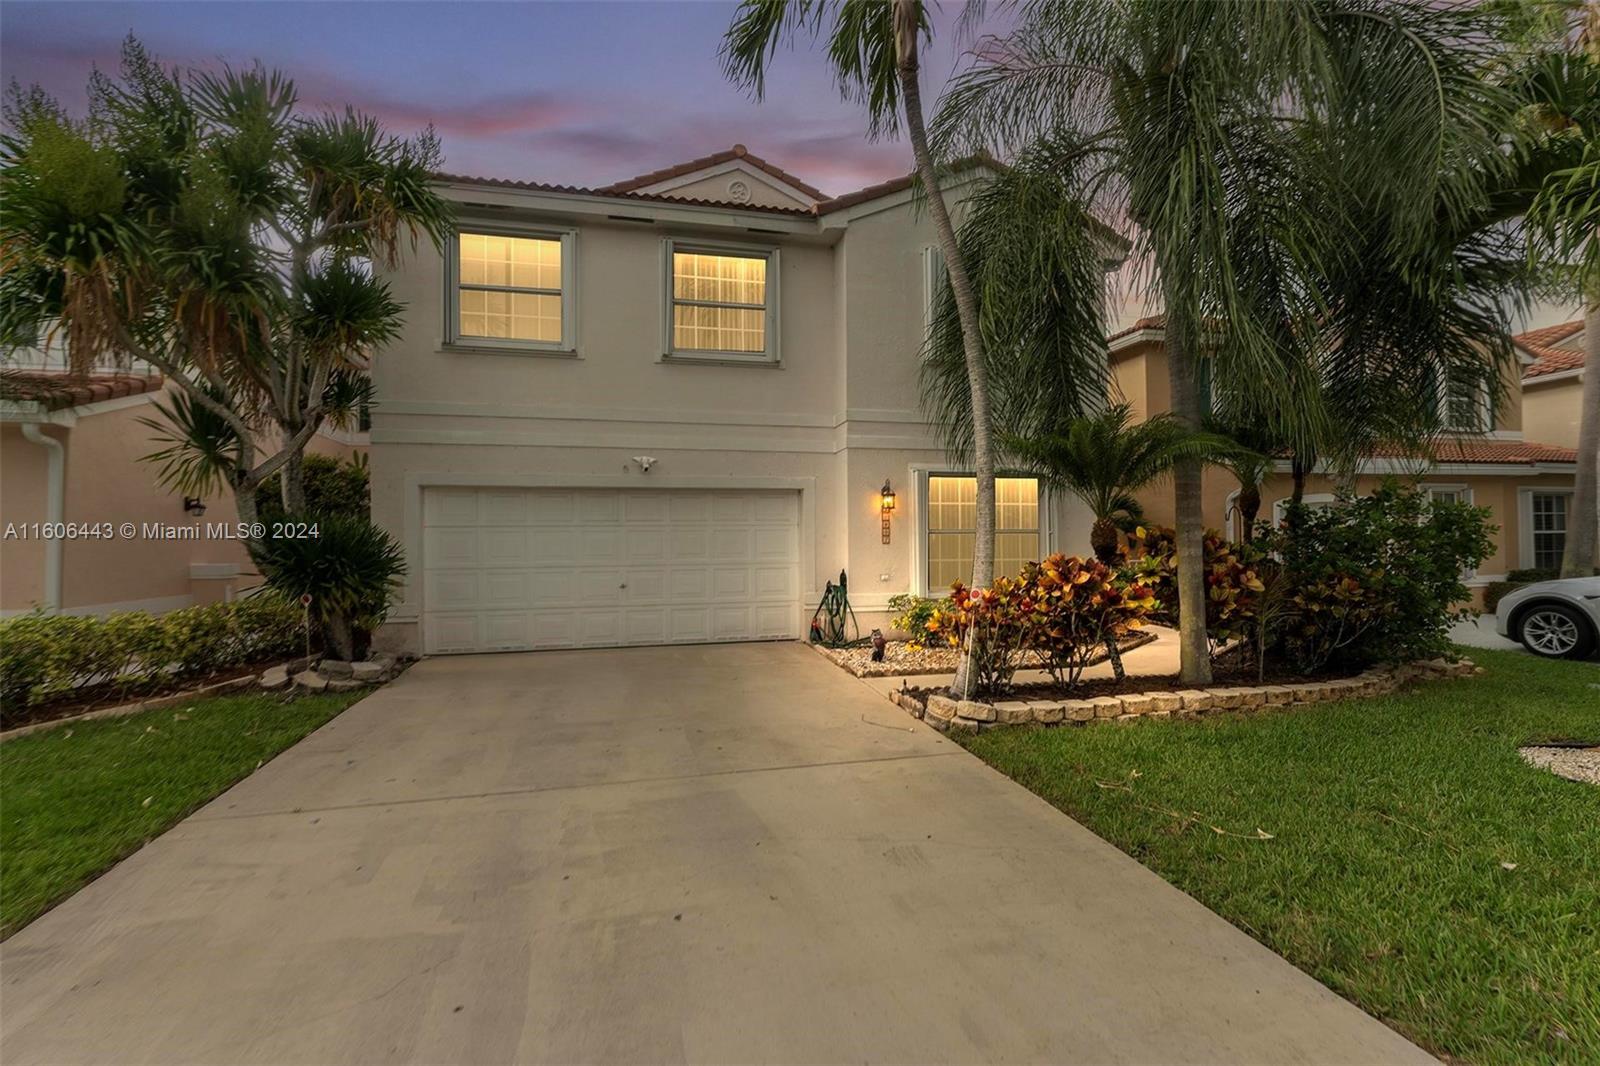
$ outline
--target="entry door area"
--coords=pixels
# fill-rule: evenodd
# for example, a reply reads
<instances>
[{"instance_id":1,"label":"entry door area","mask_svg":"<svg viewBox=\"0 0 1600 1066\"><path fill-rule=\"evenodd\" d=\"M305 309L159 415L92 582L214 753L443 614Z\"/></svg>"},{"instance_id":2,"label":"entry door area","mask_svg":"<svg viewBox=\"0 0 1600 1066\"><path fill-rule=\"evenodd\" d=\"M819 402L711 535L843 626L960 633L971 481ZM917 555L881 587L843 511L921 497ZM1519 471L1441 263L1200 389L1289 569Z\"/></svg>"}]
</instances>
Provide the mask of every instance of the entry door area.
<instances>
[{"instance_id":1,"label":"entry door area","mask_svg":"<svg viewBox=\"0 0 1600 1066\"><path fill-rule=\"evenodd\" d=\"M424 649L429 654L736 641L797 638L799 625L799 493L782 491L436 487L423 490L423 599Z\"/></svg>"}]
</instances>

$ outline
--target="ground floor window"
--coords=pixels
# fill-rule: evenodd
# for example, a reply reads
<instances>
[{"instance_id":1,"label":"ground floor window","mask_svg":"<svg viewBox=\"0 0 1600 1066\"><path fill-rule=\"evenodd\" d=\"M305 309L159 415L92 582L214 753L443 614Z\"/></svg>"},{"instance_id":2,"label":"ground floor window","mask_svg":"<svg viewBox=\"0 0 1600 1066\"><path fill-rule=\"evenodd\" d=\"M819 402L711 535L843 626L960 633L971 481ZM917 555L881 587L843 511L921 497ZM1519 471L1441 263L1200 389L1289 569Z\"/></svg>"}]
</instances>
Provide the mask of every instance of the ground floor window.
<instances>
[{"instance_id":1,"label":"ground floor window","mask_svg":"<svg viewBox=\"0 0 1600 1066\"><path fill-rule=\"evenodd\" d=\"M940 595L955 582L970 583L976 535L976 478L965 475L932 474L928 478L927 501L927 584L931 594ZM1041 530L1038 480L1033 478L1003 477L996 478L996 517L995 576L1015 576L1027 562L1040 559Z\"/></svg>"},{"instance_id":2,"label":"ground floor window","mask_svg":"<svg viewBox=\"0 0 1600 1066\"><path fill-rule=\"evenodd\" d=\"M1571 492L1535 492L1529 494L1529 508L1532 567L1542 569L1559 568L1564 552Z\"/></svg>"}]
</instances>

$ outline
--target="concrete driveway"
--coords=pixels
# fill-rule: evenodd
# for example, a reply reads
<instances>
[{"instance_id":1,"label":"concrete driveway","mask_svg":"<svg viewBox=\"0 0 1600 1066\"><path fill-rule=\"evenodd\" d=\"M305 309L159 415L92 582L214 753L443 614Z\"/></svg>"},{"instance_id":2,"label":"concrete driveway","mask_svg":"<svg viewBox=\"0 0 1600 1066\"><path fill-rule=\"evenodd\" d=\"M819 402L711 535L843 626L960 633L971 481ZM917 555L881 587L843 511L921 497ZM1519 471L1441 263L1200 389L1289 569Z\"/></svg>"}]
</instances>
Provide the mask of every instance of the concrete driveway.
<instances>
[{"instance_id":1,"label":"concrete driveway","mask_svg":"<svg viewBox=\"0 0 1600 1066\"><path fill-rule=\"evenodd\" d=\"M1111 847L800 645L771 644L445 658L423 662L0 946L4 1062L740 1062L1431 1062L1417 1049Z\"/></svg>"}]
</instances>

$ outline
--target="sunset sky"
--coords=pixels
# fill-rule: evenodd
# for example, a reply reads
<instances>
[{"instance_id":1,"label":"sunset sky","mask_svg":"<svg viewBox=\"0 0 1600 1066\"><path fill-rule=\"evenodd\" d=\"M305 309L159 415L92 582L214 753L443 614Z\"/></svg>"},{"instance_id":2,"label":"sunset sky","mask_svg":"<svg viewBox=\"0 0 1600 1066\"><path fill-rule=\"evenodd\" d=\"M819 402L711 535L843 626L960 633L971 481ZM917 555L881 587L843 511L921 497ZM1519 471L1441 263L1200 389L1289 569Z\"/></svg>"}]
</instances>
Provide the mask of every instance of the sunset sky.
<instances>
[{"instance_id":1,"label":"sunset sky","mask_svg":"<svg viewBox=\"0 0 1600 1066\"><path fill-rule=\"evenodd\" d=\"M736 141L833 195L909 171L911 160L904 141L868 142L861 108L840 101L819 50L802 41L779 54L765 102L758 104L722 78L716 52L735 5L731 3L662 1L625 3L340 2L191 3L9 2L0 7L0 65L7 81L38 82L78 112L91 68L115 69L120 41L131 31L165 62L189 66L262 62L290 74L308 105L353 105L377 114L397 133L433 123L444 143L447 169L457 173L581 184L602 184L728 147ZM931 100L969 43L955 40L956 2L936 14L936 40L925 60L924 90Z\"/></svg>"}]
</instances>

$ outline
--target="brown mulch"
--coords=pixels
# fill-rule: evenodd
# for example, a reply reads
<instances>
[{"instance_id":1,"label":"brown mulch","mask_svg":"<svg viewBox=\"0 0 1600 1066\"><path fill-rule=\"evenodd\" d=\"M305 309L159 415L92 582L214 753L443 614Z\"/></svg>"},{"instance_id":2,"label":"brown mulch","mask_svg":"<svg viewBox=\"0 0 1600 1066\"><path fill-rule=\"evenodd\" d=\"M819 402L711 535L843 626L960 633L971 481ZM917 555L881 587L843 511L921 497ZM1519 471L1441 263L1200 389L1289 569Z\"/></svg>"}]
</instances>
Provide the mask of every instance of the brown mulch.
<instances>
[{"instance_id":1,"label":"brown mulch","mask_svg":"<svg viewBox=\"0 0 1600 1066\"><path fill-rule=\"evenodd\" d=\"M945 646L916 648L906 641L891 641L886 645L884 661L874 662L871 658L872 648L866 644L842 648L816 647L833 662L857 677L895 677L955 673L960 655L959 649ZM1119 643L1119 649L1123 654L1156 640L1156 635L1148 631L1128 634ZM1038 662L1030 655L1024 659L1022 669L1038 668ZM1106 661L1107 656L1102 652L1091 660L1092 664Z\"/></svg>"},{"instance_id":2,"label":"brown mulch","mask_svg":"<svg viewBox=\"0 0 1600 1066\"><path fill-rule=\"evenodd\" d=\"M260 673L269 667L281 664L285 660L280 656L252 663L229 667L201 676L187 676L134 684L114 682L80 688L35 702L21 709L7 706L0 710L0 731L61 719L100 709L219 683Z\"/></svg>"}]
</instances>

